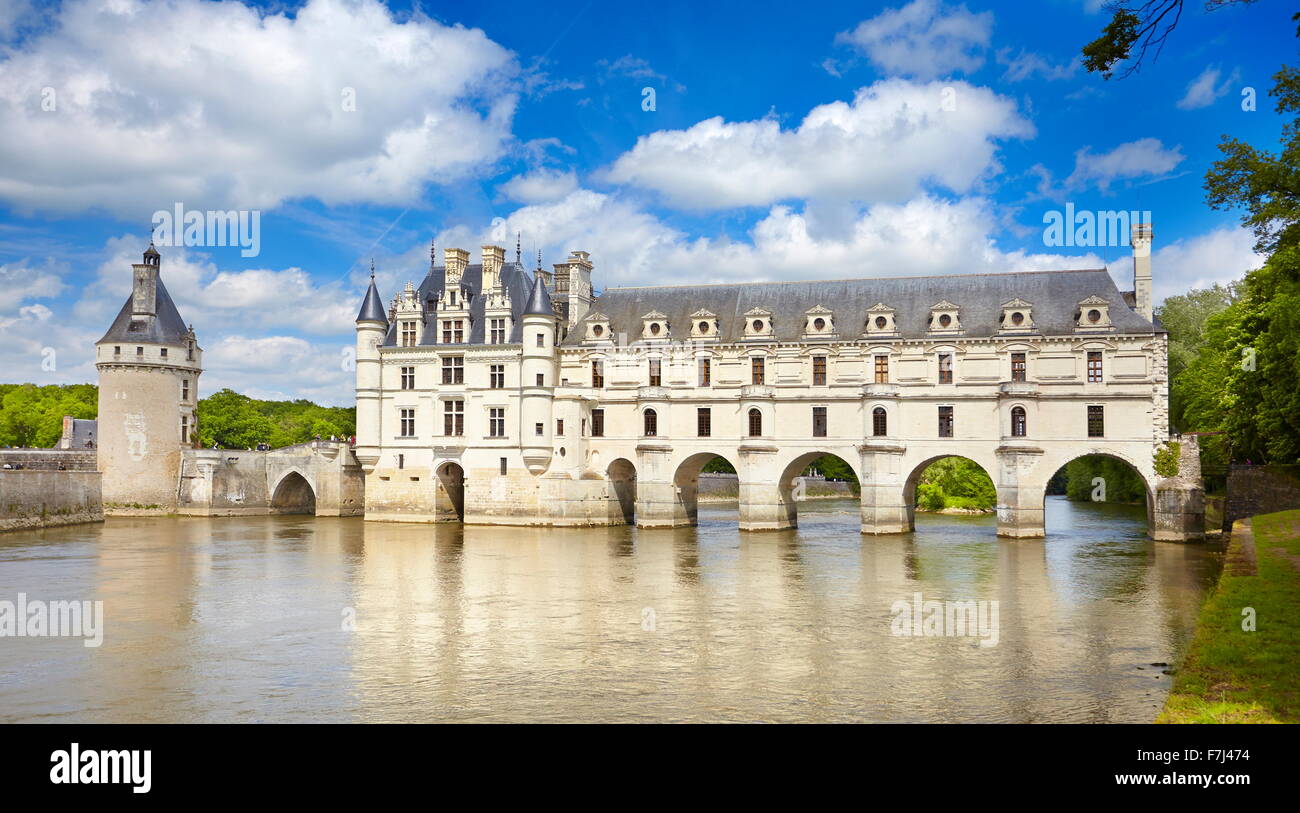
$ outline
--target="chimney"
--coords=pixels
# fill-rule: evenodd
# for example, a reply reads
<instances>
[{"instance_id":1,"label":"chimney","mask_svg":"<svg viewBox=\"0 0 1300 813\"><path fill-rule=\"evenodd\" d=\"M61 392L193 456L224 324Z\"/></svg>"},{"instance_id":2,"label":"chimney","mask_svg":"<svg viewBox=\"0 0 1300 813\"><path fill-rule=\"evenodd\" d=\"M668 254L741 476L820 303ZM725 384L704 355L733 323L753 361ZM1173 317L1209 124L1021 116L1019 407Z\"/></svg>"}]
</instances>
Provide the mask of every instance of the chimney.
<instances>
[{"instance_id":1,"label":"chimney","mask_svg":"<svg viewBox=\"0 0 1300 813\"><path fill-rule=\"evenodd\" d=\"M504 263L505 251L503 247L492 245L483 245L481 249L482 265L482 280L481 285L484 292L494 290L500 286L500 270Z\"/></svg>"},{"instance_id":2,"label":"chimney","mask_svg":"<svg viewBox=\"0 0 1300 813\"><path fill-rule=\"evenodd\" d=\"M445 279L447 285L458 285L468 263L469 255L467 251L456 248L444 249Z\"/></svg>"},{"instance_id":3,"label":"chimney","mask_svg":"<svg viewBox=\"0 0 1300 813\"><path fill-rule=\"evenodd\" d=\"M151 317L156 315L156 297L160 256L151 242L140 263L133 265L132 315L138 317Z\"/></svg>"},{"instance_id":4,"label":"chimney","mask_svg":"<svg viewBox=\"0 0 1300 813\"><path fill-rule=\"evenodd\" d=\"M1152 227L1150 223L1132 224L1131 244L1133 249L1135 310L1149 320L1153 320L1153 298L1150 251L1152 240Z\"/></svg>"}]
</instances>

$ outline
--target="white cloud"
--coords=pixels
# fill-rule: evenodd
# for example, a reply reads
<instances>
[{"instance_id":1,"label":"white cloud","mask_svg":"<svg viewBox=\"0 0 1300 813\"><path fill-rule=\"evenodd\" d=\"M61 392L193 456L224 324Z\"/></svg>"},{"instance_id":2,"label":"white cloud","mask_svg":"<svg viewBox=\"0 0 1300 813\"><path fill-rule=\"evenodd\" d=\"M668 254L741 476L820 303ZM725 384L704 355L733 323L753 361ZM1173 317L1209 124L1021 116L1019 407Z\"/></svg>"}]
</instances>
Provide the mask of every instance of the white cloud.
<instances>
[{"instance_id":1,"label":"white cloud","mask_svg":"<svg viewBox=\"0 0 1300 813\"><path fill-rule=\"evenodd\" d=\"M1006 67L1002 79L1011 82L1025 81L1037 75L1048 81L1064 80L1073 76L1081 65L1081 61L1077 56L1065 64L1058 65L1050 63L1047 59L1038 54L1022 50L1013 57L1010 48L998 50L996 57L997 62Z\"/></svg>"},{"instance_id":2,"label":"white cloud","mask_svg":"<svg viewBox=\"0 0 1300 813\"><path fill-rule=\"evenodd\" d=\"M1239 80L1239 73L1235 71L1220 83L1221 70L1216 66L1206 67L1202 73L1188 84L1184 96L1175 104L1179 109L1188 110L1203 108L1208 106L1227 93L1231 86Z\"/></svg>"},{"instance_id":3,"label":"white cloud","mask_svg":"<svg viewBox=\"0 0 1300 813\"><path fill-rule=\"evenodd\" d=\"M521 208L508 218L507 229L546 235L547 255L560 256L575 248L590 251L596 266L596 286L676 284L854 277L976 273L1103 266L1096 254L1068 255L1003 250L990 235L999 231L992 203L978 197L952 202L925 196L900 204L879 204L853 212L845 229L819 230L812 212L780 205L772 207L742 241L725 238L690 238L621 197L579 189L560 201ZM467 245L487 237L487 230L460 235Z\"/></svg>"},{"instance_id":4,"label":"white cloud","mask_svg":"<svg viewBox=\"0 0 1300 813\"><path fill-rule=\"evenodd\" d=\"M518 67L512 55L476 29L442 25L419 14L401 23L377 0L309 0L291 16L261 12L236 2L211 3L198 0L66 0L51 31L27 39L0 62L0 198L24 210L77 211L100 208L131 219L181 200L197 208L271 208L287 198L316 197L328 203L409 202L427 185L463 177L501 156L510 137ZM55 110L45 110L46 88L53 89ZM355 112L344 109L349 89L355 91Z\"/></svg>"},{"instance_id":5,"label":"white cloud","mask_svg":"<svg viewBox=\"0 0 1300 813\"><path fill-rule=\"evenodd\" d=\"M1111 181L1161 175L1172 171L1184 158L1180 147L1166 148L1158 138L1144 138L1119 145L1109 152L1097 154L1091 153L1091 147L1085 147L1076 152L1075 169L1066 181L1066 185L1075 188L1094 183L1102 190L1108 189Z\"/></svg>"},{"instance_id":6,"label":"white cloud","mask_svg":"<svg viewBox=\"0 0 1300 813\"><path fill-rule=\"evenodd\" d=\"M853 30L839 33L835 39L836 44L847 44L864 55L879 69L889 74L914 76L925 79L977 70L984 62L983 51L989 44L993 22L992 12L972 13L964 5L949 6L936 0L914 0L901 8L887 10L858 24Z\"/></svg>"},{"instance_id":7,"label":"white cloud","mask_svg":"<svg viewBox=\"0 0 1300 813\"><path fill-rule=\"evenodd\" d=\"M510 199L523 203L535 203L553 200L563 197L577 188L577 176L572 170L563 171L540 168L527 173L513 177L498 189Z\"/></svg>"},{"instance_id":8,"label":"white cloud","mask_svg":"<svg viewBox=\"0 0 1300 813\"><path fill-rule=\"evenodd\" d=\"M1254 238L1251 232L1237 227L1220 227L1200 235L1160 246L1158 224L1156 224L1152 269L1154 295L1157 302L1169 296L1185 293L1189 290L1207 288L1216 283L1226 283L1241 279L1247 271L1261 266L1266 258L1253 252ZM1110 265L1109 269L1123 290L1132 287L1132 254Z\"/></svg>"},{"instance_id":9,"label":"white cloud","mask_svg":"<svg viewBox=\"0 0 1300 813\"><path fill-rule=\"evenodd\" d=\"M226 387L253 397L274 400L305 398L324 405L352 405L354 397L355 374L342 350L351 346L351 336L342 337L338 343L324 345L289 336L273 336L254 338L236 334L221 337L206 345L203 359L205 371L200 383L203 397Z\"/></svg>"},{"instance_id":10,"label":"white cloud","mask_svg":"<svg viewBox=\"0 0 1300 813\"><path fill-rule=\"evenodd\" d=\"M14 312L28 300L38 298L47 298L57 296L65 287L58 272L51 266L47 265L43 268L32 267L26 260L22 262L0 265L0 316Z\"/></svg>"},{"instance_id":11,"label":"white cloud","mask_svg":"<svg viewBox=\"0 0 1300 813\"><path fill-rule=\"evenodd\" d=\"M1034 127L1018 113L1015 101L967 83L918 83L892 78L859 90L851 103L835 102L813 108L795 130L784 130L774 118L728 123L719 116L704 120L685 130L660 131L639 138L634 148L618 158L608 172L609 179L658 191L675 203L692 209L764 205L791 198L830 197L847 200L902 200L914 196L929 182L961 194L968 191L985 174L996 169L996 140L1033 137ZM953 102L951 110L941 109L949 97Z\"/></svg>"}]
</instances>

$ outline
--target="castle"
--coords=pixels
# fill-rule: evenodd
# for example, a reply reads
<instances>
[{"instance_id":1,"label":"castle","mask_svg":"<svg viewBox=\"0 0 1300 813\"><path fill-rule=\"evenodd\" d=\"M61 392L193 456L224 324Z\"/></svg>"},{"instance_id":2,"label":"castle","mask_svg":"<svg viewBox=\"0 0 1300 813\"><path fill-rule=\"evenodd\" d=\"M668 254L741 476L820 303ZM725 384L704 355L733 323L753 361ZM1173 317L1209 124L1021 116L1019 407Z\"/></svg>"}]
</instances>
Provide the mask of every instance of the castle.
<instances>
[{"instance_id":1,"label":"castle","mask_svg":"<svg viewBox=\"0 0 1300 813\"><path fill-rule=\"evenodd\" d=\"M817 457L834 453L852 466L861 483L861 531L868 534L905 532L913 527L916 483L929 463L952 454L968 457L988 471L998 490L998 534L1013 537L1043 537L1046 483L1066 462L1093 453L1129 462L1147 484L1149 529L1157 540L1199 538L1203 511L1194 438L1183 440L1175 471L1157 472L1152 455L1169 444L1166 333L1153 318L1149 223L1134 229L1134 291L1119 292L1106 269L802 282L612 288L594 296L590 255L577 250L550 271L506 262L503 247L485 244L476 264L464 249L448 248L419 284L409 283L386 308L372 276L356 321L357 458L365 473L365 517L372 520L568 526L634 523L645 528L694 524L699 473L715 456L727 459L739 473L739 527L750 530L782 529L798 523L794 479Z\"/></svg>"}]
</instances>

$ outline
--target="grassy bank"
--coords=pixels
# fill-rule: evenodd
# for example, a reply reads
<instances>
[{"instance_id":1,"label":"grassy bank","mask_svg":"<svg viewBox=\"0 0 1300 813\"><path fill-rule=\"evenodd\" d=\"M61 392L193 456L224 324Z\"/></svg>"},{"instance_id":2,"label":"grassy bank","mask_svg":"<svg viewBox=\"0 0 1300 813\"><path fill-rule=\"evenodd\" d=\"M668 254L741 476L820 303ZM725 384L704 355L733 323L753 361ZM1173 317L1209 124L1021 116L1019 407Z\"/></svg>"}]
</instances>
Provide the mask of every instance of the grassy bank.
<instances>
[{"instance_id":1,"label":"grassy bank","mask_svg":"<svg viewBox=\"0 0 1300 813\"><path fill-rule=\"evenodd\" d=\"M1300 721L1300 510L1261 515L1235 526L1220 582L1201 610L1195 636L1175 676L1172 690L1157 723L1263 723ZM1255 631L1243 631L1243 608L1254 608Z\"/></svg>"}]
</instances>

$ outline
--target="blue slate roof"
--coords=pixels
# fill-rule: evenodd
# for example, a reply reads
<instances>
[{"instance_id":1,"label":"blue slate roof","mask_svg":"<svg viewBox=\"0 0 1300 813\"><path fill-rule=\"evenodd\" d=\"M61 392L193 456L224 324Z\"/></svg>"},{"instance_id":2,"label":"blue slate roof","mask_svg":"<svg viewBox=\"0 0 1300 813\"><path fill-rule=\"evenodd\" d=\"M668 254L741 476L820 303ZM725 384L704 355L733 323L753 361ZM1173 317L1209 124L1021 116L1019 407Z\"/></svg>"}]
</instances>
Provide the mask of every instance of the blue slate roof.
<instances>
[{"instance_id":1,"label":"blue slate roof","mask_svg":"<svg viewBox=\"0 0 1300 813\"><path fill-rule=\"evenodd\" d=\"M522 326L520 318L523 308L528 303L534 276L518 262L503 264L500 273L502 284L510 300L511 306L512 330L506 341L519 344L522 340ZM460 289L470 301L470 320L467 337L467 344L484 344L486 340L485 309L486 297L482 296L482 264L467 265L461 277ZM445 266L433 266L417 288L419 300L426 303L426 325L421 346L437 345L436 310L429 310L429 300L433 298L435 306L445 288ZM397 346L396 326L394 322L389 327L383 346Z\"/></svg>"},{"instance_id":2,"label":"blue slate roof","mask_svg":"<svg viewBox=\"0 0 1300 813\"><path fill-rule=\"evenodd\" d=\"M160 276L157 281L156 290L155 316L133 318L132 307L132 297L128 296L125 303L109 329L99 343L113 342L151 344L181 344L189 333L189 329L179 313Z\"/></svg>"}]
</instances>

